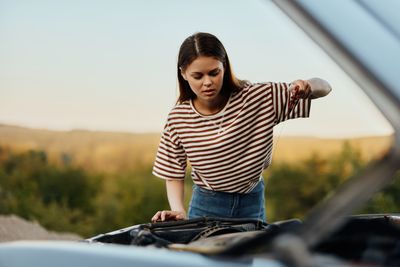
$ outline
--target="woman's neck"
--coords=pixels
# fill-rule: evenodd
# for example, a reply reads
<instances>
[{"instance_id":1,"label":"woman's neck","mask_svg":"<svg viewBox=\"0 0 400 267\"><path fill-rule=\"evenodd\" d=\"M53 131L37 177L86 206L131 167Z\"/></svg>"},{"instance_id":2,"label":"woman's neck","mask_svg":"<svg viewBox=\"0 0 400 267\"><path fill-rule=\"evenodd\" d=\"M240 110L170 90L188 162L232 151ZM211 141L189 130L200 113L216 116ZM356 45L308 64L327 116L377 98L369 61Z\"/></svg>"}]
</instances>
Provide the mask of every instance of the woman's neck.
<instances>
[{"instance_id":1,"label":"woman's neck","mask_svg":"<svg viewBox=\"0 0 400 267\"><path fill-rule=\"evenodd\" d=\"M223 109L229 99L230 98L222 95L219 95L219 97L212 101L202 101L201 99L197 98L196 98L192 101L194 106L198 112L204 115L212 115L217 113Z\"/></svg>"}]
</instances>

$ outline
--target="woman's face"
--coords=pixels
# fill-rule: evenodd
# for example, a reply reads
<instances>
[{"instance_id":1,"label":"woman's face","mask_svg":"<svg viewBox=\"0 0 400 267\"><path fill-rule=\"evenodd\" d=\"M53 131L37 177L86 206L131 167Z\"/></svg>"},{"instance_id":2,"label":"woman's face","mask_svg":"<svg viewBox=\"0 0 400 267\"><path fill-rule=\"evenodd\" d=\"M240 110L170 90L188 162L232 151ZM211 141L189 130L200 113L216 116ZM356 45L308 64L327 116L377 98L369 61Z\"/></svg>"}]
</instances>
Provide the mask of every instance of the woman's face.
<instances>
[{"instance_id":1,"label":"woman's face","mask_svg":"<svg viewBox=\"0 0 400 267\"><path fill-rule=\"evenodd\" d=\"M189 84L191 89L196 95L199 100L204 101L211 102L215 100L219 97L223 83L224 71L224 67L222 62L217 59L210 57L200 56L187 66L186 69L181 71L182 76Z\"/></svg>"}]
</instances>

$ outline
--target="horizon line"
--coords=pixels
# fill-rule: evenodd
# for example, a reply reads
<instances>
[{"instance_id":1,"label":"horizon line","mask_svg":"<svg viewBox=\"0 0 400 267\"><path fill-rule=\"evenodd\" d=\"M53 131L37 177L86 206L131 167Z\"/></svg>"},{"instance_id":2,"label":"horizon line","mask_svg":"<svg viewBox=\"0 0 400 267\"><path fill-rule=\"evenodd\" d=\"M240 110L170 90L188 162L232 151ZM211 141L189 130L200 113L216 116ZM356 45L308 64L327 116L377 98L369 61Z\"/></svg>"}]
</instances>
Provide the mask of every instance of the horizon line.
<instances>
[{"instance_id":1,"label":"horizon line","mask_svg":"<svg viewBox=\"0 0 400 267\"><path fill-rule=\"evenodd\" d=\"M46 131L63 133L74 132L86 132L99 133L122 134L132 134L147 135L145 134L154 135L161 135L162 130L158 131L140 131L118 130L107 130L103 129L83 128L77 128L63 129L48 127L38 127L18 124L14 124L4 123L0 122L0 127L9 127L20 128L29 130ZM391 137L395 134L393 132L386 134L374 134L376 135L366 134L340 135L336 136L334 135L330 136L326 135L311 135L299 134L285 133L273 134L274 137L299 138L308 138L331 139L353 139L362 138L385 137Z\"/></svg>"}]
</instances>

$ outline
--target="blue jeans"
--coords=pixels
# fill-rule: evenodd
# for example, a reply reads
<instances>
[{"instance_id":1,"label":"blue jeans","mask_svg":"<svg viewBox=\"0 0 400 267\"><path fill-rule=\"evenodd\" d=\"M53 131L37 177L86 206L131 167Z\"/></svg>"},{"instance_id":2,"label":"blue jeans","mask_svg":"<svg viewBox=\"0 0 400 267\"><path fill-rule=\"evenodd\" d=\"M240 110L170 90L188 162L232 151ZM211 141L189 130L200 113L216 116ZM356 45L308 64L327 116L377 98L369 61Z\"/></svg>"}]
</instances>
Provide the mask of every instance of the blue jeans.
<instances>
[{"instance_id":1,"label":"blue jeans","mask_svg":"<svg viewBox=\"0 0 400 267\"><path fill-rule=\"evenodd\" d=\"M192 197L190 202L188 215L189 219L205 216L210 217L237 218L243 218L260 219L266 222L264 196L264 182L262 179L251 192L245 194L237 193L230 193L207 190L196 185L193 186Z\"/></svg>"}]
</instances>

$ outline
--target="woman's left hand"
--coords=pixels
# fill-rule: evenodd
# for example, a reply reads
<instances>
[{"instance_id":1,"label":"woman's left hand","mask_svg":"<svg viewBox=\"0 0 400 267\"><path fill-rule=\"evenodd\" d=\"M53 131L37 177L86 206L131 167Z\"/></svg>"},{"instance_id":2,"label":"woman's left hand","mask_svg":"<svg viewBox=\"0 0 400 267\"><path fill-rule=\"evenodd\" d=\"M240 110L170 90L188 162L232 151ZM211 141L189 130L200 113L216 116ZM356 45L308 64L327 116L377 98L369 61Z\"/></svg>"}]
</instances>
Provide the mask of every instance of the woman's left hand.
<instances>
[{"instance_id":1,"label":"woman's left hand","mask_svg":"<svg viewBox=\"0 0 400 267\"><path fill-rule=\"evenodd\" d=\"M154 223L158 221L169 221L174 220L176 221L181 220L185 220L186 218L186 212L184 211L180 211L162 210L164 211L159 211L152 217L151 221Z\"/></svg>"}]
</instances>

